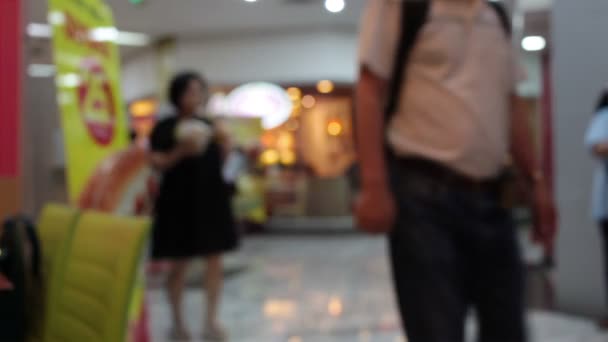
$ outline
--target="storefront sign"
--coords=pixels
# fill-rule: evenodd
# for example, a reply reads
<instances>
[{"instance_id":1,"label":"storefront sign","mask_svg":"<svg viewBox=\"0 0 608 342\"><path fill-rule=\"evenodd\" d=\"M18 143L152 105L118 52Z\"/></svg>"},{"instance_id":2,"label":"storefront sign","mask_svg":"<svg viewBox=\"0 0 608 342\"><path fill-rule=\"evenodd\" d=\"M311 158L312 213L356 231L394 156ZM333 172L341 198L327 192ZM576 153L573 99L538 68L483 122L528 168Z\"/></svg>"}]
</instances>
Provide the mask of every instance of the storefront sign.
<instances>
[{"instance_id":1,"label":"storefront sign","mask_svg":"<svg viewBox=\"0 0 608 342\"><path fill-rule=\"evenodd\" d=\"M293 110L293 103L288 93L281 87L273 84L260 82L261 83L251 83L243 85L233 90L226 98L223 107L223 112L229 116L240 117L261 118L262 122L262 126L266 129L276 128L286 122L290 117Z\"/></svg>"},{"instance_id":2,"label":"storefront sign","mask_svg":"<svg viewBox=\"0 0 608 342\"><path fill-rule=\"evenodd\" d=\"M120 61L115 43L99 33L115 31L112 13L102 0L49 0L49 21L53 28L54 57L57 70L56 81L65 142L69 197L72 202L76 201L88 179L98 164L109 155L126 147L128 143L128 130L119 85L119 71Z\"/></svg>"}]
</instances>

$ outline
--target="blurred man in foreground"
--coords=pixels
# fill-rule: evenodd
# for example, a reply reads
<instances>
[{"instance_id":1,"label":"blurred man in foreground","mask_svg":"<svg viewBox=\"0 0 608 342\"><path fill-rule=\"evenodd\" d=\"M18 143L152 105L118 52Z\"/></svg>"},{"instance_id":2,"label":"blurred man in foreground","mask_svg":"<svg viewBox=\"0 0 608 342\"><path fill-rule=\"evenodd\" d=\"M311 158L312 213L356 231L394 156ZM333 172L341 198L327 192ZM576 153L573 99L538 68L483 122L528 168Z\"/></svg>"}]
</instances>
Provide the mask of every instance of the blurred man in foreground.
<instances>
[{"instance_id":1,"label":"blurred man in foreground","mask_svg":"<svg viewBox=\"0 0 608 342\"><path fill-rule=\"evenodd\" d=\"M360 54L360 77L357 89L356 129L361 171L361 193L356 207L358 223L365 230L376 233L390 233L391 258L397 295L405 328L410 342L459 342L464 340L464 324L468 309L475 308L480 325L479 340L483 342L526 342L523 294L523 270L514 226L507 209L500 205L504 181L502 175L511 154L533 193L538 235L550 240L555 218L553 202L534 156L528 117L522 102L515 94L517 64L511 49L509 21L503 9L484 0L369 0L362 24Z\"/></svg>"}]
</instances>

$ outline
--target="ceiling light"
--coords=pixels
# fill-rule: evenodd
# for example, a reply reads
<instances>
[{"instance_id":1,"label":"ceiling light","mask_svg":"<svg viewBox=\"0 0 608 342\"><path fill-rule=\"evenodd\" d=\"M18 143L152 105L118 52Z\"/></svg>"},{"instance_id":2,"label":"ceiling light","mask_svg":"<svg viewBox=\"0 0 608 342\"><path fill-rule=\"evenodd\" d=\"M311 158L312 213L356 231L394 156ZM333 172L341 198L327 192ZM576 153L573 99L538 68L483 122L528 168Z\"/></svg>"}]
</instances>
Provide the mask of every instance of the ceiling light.
<instances>
[{"instance_id":1,"label":"ceiling light","mask_svg":"<svg viewBox=\"0 0 608 342\"><path fill-rule=\"evenodd\" d=\"M117 40L118 36L118 30L114 27L99 27L91 30L89 34L89 38L94 41L101 42L113 42Z\"/></svg>"},{"instance_id":2,"label":"ceiling light","mask_svg":"<svg viewBox=\"0 0 608 342\"><path fill-rule=\"evenodd\" d=\"M113 42L120 45L133 46L144 46L149 44L151 40L149 36L145 34L141 33L123 31L119 31L114 27L101 27L94 29L90 32L90 36L91 40L101 42Z\"/></svg>"},{"instance_id":3,"label":"ceiling light","mask_svg":"<svg viewBox=\"0 0 608 342\"><path fill-rule=\"evenodd\" d=\"M29 23L27 26L27 33L30 37L43 38L50 38L52 34L52 31L50 26L46 24L36 23Z\"/></svg>"},{"instance_id":4,"label":"ceiling light","mask_svg":"<svg viewBox=\"0 0 608 342\"><path fill-rule=\"evenodd\" d=\"M243 0L246 2L253 3L253 2L257 2L257 0Z\"/></svg>"},{"instance_id":5,"label":"ceiling light","mask_svg":"<svg viewBox=\"0 0 608 342\"><path fill-rule=\"evenodd\" d=\"M133 32L119 31L114 27L101 27L94 29L90 32L90 36L91 40L101 42L113 42L119 45L134 46L143 46L148 45L151 41L150 37L146 34Z\"/></svg>"},{"instance_id":6,"label":"ceiling light","mask_svg":"<svg viewBox=\"0 0 608 342\"><path fill-rule=\"evenodd\" d=\"M56 26L59 26L65 24L66 19L64 13L60 11L51 11L48 15L47 19L49 24Z\"/></svg>"},{"instance_id":7,"label":"ceiling light","mask_svg":"<svg viewBox=\"0 0 608 342\"><path fill-rule=\"evenodd\" d=\"M50 77L54 75L56 70L56 69L55 65L49 64L30 64L28 67L28 75L31 77L39 78Z\"/></svg>"},{"instance_id":8,"label":"ceiling light","mask_svg":"<svg viewBox=\"0 0 608 342\"><path fill-rule=\"evenodd\" d=\"M94 41L101 42L113 42L119 45L132 46L145 46L151 43L152 40L150 36L143 33L120 31L113 27L99 27L90 31L89 38ZM30 23L27 27L27 35L34 38L50 38L52 35L52 29L50 25L41 23ZM61 25L63 14L60 12L54 12L49 17L54 19L49 21L54 25Z\"/></svg>"},{"instance_id":9,"label":"ceiling light","mask_svg":"<svg viewBox=\"0 0 608 342\"><path fill-rule=\"evenodd\" d=\"M522 48L527 51L539 51L543 50L546 46L546 39L541 36L530 36L523 38L521 44Z\"/></svg>"},{"instance_id":10,"label":"ceiling light","mask_svg":"<svg viewBox=\"0 0 608 342\"><path fill-rule=\"evenodd\" d=\"M119 45L138 46L145 46L151 43L151 39L148 35L141 33L122 31L118 31L118 35L115 41L115 43Z\"/></svg>"},{"instance_id":11,"label":"ceiling light","mask_svg":"<svg viewBox=\"0 0 608 342\"><path fill-rule=\"evenodd\" d=\"M329 12L334 13L338 13L344 10L345 6L345 1L343 0L325 0L325 7Z\"/></svg>"},{"instance_id":12,"label":"ceiling light","mask_svg":"<svg viewBox=\"0 0 608 342\"><path fill-rule=\"evenodd\" d=\"M79 86L81 81L80 77L78 74L72 73L66 73L68 74L63 74L58 77L56 81L57 85L62 88L74 88Z\"/></svg>"}]
</instances>

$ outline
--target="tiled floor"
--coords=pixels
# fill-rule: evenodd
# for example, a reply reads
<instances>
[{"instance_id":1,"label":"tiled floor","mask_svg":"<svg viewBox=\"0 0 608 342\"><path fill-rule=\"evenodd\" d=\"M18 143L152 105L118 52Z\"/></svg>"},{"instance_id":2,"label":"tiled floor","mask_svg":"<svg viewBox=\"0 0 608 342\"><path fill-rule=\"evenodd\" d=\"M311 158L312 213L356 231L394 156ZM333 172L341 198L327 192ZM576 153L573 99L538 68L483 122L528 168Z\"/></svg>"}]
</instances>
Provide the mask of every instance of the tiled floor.
<instances>
[{"instance_id":1,"label":"tiled floor","mask_svg":"<svg viewBox=\"0 0 608 342\"><path fill-rule=\"evenodd\" d=\"M382 240L353 236L331 236L263 237L249 238L239 253L230 258L230 265L246 265L246 269L232 276L227 280L222 318L231 336L231 341L274 342L354 342L362 341L387 342L403 341L394 305ZM530 318L533 342L608 342L608 335L601 335L589 321L545 313L533 313ZM154 341L168 341L165 337L169 327L168 310L163 293L159 290L150 290L149 295ZM185 303L189 324L194 334L200 335L200 327L203 299L199 291L193 288L187 292ZM473 322L470 330L474 331Z\"/></svg>"}]
</instances>

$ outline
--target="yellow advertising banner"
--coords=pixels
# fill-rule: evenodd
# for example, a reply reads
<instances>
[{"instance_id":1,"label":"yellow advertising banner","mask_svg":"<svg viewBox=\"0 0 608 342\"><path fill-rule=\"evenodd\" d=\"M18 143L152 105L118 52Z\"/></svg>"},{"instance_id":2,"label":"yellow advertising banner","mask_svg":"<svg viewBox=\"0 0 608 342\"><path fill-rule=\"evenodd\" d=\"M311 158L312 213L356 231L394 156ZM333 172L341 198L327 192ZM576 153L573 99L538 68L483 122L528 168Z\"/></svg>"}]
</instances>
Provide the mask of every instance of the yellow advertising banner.
<instances>
[{"instance_id":1,"label":"yellow advertising banner","mask_svg":"<svg viewBox=\"0 0 608 342\"><path fill-rule=\"evenodd\" d=\"M54 58L57 70L56 81L58 94L57 99L61 113L66 153L66 165L69 199L75 204L88 179L100 162L110 155L128 146L128 130L120 87L120 61L117 47L114 42L118 34L111 11L102 0L49 0L49 21L53 29Z\"/></svg>"}]
</instances>

